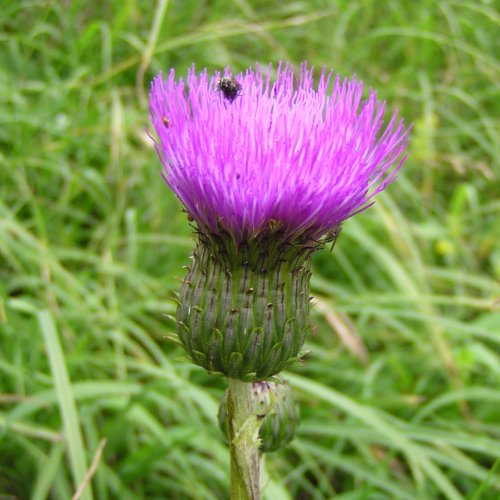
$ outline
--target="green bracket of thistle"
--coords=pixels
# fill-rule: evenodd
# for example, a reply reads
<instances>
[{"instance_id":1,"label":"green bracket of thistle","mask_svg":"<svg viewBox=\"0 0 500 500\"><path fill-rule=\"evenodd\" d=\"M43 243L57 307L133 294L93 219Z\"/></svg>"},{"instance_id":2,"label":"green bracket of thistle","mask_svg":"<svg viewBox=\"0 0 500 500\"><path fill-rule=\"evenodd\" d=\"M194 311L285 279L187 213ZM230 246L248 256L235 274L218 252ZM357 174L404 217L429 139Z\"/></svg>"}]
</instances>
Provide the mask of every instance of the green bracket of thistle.
<instances>
[{"instance_id":1,"label":"green bracket of thistle","mask_svg":"<svg viewBox=\"0 0 500 500\"><path fill-rule=\"evenodd\" d=\"M270 236L239 245L228 234L210 235L200 232L197 245L193 252L192 261L180 291L176 319L179 339L193 362L212 372L219 372L231 378L247 381L264 380L280 372L298 357L309 329L311 254L322 246L323 242L310 241L300 244L283 242L281 238Z\"/></svg>"}]
</instances>

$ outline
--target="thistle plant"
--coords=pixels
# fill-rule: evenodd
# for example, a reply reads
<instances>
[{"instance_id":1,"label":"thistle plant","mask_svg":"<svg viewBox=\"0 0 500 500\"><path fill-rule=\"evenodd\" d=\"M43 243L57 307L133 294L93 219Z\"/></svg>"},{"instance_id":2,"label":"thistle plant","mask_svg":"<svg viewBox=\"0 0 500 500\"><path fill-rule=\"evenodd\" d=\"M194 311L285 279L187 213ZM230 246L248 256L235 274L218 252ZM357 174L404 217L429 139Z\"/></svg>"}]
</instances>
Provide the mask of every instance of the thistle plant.
<instances>
[{"instance_id":1,"label":"thistle plant","mask_svg":"<svg viewBox=\"0 0 500 500\"><path fill-rule=\"evenodd\" d=\"M384 106L372 89L364 100L362 81L343 79L323 70L315 85L312 68L303 63L296 75L290 64L251 69L233 77L229 70L209 76L206 70L199 74L192 67L186 79L177 79L173 69L166 79L160 74L153 80L150 96L151 119L158 139L154 143L163 167L161 175L183 205L195 227L196 246L179 294L176 320L178 337L190 359L210 372L228 377L228 391L221 410L231 455L231 496L235 499L260 499L259 454L289 441L298 417L286 388L286 404L280 383L272 378L298 359L309 329L311 255L338 237L343 221L371 206L375 195L392 182L404 162L409 130L395 113L384 123ZM272 428L270 435L287 437L266 445L266 428Z\"/></svg>"}]
</instances>

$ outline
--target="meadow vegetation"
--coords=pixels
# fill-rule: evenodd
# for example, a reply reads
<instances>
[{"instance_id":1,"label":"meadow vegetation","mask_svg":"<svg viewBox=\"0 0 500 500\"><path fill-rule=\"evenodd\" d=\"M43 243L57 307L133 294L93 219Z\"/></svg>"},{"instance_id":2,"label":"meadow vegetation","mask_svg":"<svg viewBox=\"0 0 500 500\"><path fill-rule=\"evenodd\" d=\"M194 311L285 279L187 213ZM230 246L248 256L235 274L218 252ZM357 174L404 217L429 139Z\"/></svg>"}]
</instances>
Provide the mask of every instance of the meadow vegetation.
<instances>
[{"instance_id":1,"label":"meadow vegetation","mask_svg":"<svg viewBox=\"0 0 500 500\"><path fill-rule=\"evenodd\" d=\"M286 60L330 67L345 75L355 74L414 125L408 160L399 177L368 211L347 222L334 250L318 253L313 260L314 331L306 343L307 359L286 374L300 398L302 421L298 436L287 449L266 456L266 494L268 499L492 499L500 497L500 265L499 139L500 15L493 1L327 0L284 2L209 0L166 1L126 0L93 1L3 0L0 14L0 498L69 500L94 464L95 474L80 496L86 500L185 498L204 500L227 498L229 467L227 450L215 420L225 381L190 364L175 341L175 325L165 316L175 312L174 296L193 247L192 228L159 174L160 165L145 129L150 128L147 95L152 76L173 66L181 76L192 63L212 71L230 65L234 74L253 64Z\"/></svg>"}]
</instances>

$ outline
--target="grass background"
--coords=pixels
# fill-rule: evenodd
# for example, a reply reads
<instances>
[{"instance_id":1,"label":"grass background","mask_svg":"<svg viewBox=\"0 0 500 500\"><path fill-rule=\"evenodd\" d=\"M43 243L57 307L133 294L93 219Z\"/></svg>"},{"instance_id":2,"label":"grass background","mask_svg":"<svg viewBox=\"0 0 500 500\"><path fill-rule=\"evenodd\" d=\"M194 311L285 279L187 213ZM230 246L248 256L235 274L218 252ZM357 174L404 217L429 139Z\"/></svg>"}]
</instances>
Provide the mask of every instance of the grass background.
<instances>
[{"instance_id":1,"label":"grass background","mask_svg":"<svg viewBox=\"0 0 500 500\"><path fill-rule=\"evenodd\" d=\"M3 0L0 13L0 499L70 499L94 460L97 470L81 499L227 498L228 455L215 421L224 381L190 364L169 340L174 326L162 315L174 313L173 298L193 244L184 213L159 176L159 163L144 130L149 126L147 94L151 76L172 66L182 75L192 63L215 71L229 64L235 73L254 63L281 59L330 66L345 75L355 73L414 124L409 159L399 178L368 211L348 221L334 251L317 254L314 260L315 329L306 346L311 352L305 364L287 373L301 402L302 423L298 437L287 449L267 456L267 499L346 499L500 498L500 316L499 89L499 14L494 1L326 0L283 2L208 0L160 1L132 0L93 1Z\"/></svg>"}]
</instances>

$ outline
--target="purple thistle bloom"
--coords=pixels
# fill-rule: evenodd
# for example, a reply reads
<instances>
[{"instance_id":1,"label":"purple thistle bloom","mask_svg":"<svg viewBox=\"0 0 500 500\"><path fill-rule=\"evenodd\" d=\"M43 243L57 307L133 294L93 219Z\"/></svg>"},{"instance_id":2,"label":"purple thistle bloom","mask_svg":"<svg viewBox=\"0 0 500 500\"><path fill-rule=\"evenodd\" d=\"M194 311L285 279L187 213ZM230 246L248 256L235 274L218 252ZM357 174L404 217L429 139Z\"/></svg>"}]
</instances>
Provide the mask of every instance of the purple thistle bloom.
<instances>
[{"instance_id":1,"label":"purple thistle bloom","mask_svg":"<svg viewBox=\"0 0 500 500\"><path fill-rule=\"evenodd\" d=\"M219 91L221 74L209 77L206 70L197 76L194 67L188 72L186 84L182 78L176 81L173 68L165 81L160 73L153 81L150 96L151 118L159 140L155 143L163 168L162 174L165 181L176 194L201 230L216 234L225 230L232 234L237 242L247 241L278 227L286 240L301 238L319 239L348 218L368 208L373 202L373 197L393 181L406 158L404 151L408 143L409 128L394 114L384 126L384 103L377 100L375 92L371 89L367 99L362 100L362 82L335 77L332 92L327 92L333 73L322 72L317 87L313 82L313 69L303 62L297 77L290 65L278 64L275 81L271 81L272 67L251 69L233 78L242 87L232 100ZM226 68L225 76L231 75Z\"/></svg>"}]
</instances>

